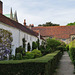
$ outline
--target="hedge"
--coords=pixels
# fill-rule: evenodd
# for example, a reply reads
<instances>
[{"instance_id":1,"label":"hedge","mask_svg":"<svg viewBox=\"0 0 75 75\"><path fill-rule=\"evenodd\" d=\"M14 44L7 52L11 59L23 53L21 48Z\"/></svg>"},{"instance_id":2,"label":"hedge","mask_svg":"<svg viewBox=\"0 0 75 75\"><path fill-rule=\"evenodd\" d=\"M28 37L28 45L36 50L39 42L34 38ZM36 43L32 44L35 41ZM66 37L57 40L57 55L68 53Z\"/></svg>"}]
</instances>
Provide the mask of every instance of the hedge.
<instances>
[{"instance_id":1,"label":"hedge","mask_svg":"<svg viewBox=\"0 0 75 75\"><path fill-rule=\"evenodd\" d=\"M58 64L58 62L60 59L62 55L60 51L55 51L54 53L48 54L42 57L34 59L20 60L14 60L4 61L0 61L0 75L52 75L52 73L53 73L55 69L57 64Z\"/></svg>"},{"instance_id":2,"label":"hedge","mask_svg":"<svg viewBox=\"0 0 75 75\"><path fill-rule=\"evenodd\" d=\"M75 40L73 40L69 45L69 47L70 57L74 65L74 75L75 73Z\"/></svg>"},{"instance_id":3,"label":"hedge","mask_svg":"<svg viewBox=\"0 0 75 75\"><path fill-rule=\"evenodd\" d=\"M75 40L73 41L72 41L69 45L70 56L73 62L75 61Z\"/></svg>"}]
</instances>

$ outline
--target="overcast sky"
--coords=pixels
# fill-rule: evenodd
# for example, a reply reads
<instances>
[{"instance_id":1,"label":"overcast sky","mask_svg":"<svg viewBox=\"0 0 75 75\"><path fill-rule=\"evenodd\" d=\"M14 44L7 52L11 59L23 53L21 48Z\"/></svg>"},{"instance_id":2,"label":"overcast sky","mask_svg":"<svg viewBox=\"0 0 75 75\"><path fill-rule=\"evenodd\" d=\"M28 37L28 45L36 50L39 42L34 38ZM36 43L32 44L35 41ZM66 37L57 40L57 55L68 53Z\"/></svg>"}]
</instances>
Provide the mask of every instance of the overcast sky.
<instances>
[{"instance_id":1,"label":"overcast sky","mask_svg":"<svg viewBox=\"0 0 75 75\"><path fill-rule=\"evenodd\" d=\"M34 24L36 26L39 24L44 24L42 23L50 22L62 25L66 25L67 23L74 22L75 20L75 0L2 0L3 2L3 13L5 14L9 14L10 12L11 6L14 14L15 10L17 11L18 17L19 22L23 24L23 20L26 19L27 23L27 25L32 24Z\"/></svg>"}]
</instances>

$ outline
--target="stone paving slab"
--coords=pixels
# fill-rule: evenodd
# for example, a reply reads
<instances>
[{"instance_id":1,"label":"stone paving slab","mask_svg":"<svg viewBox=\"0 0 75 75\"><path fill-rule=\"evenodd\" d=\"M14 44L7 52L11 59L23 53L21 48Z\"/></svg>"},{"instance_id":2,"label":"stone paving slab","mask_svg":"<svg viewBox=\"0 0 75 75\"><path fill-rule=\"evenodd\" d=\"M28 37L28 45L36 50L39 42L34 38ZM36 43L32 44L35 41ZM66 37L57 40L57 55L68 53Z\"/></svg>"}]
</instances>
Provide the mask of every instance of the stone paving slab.
<instances>
[{"instance_id":1,"label":"stone paving slab","mask_svg":"<svg viewBox=\"0 0 75 75\"><path fill-rule=\"evenodd\" d=\"M73 74L74 69L74 65L72 63L72 61L71 61L69 56L67 52L64 52L64 55L62 57L58 66L59 66L55 73L53 74L56 75L75 75L75 74Z\"/></svg>"}]
</instances>

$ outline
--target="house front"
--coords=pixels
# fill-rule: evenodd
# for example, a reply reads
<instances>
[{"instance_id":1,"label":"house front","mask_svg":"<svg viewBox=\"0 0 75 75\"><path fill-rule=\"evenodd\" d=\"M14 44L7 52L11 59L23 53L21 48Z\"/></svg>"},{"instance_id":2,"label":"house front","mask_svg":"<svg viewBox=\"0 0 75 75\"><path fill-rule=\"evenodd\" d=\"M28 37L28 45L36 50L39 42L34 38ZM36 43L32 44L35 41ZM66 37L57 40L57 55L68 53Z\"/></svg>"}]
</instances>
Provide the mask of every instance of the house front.
<instances>
[{"instance_id":1,"label":"house front","mask_svg":"<svg viewBox=\"0 0 75 75\"><path fill-rule=\"evenodd\" d=\"M44 39L40 38L40 35L32 30L23 25L18 22L11 19L3 15L3 4L1 0L0 2L0 28L3 29L7 30L12 33L13 43L12 41L11 47L12 51L12 55L15 55L15 49L20 46L23 46L23 42L22 39L24 38L26 41L26 45L25 50L28 51L27 48L28 43L30 43L31 49L32 51L32 44L33 40L35 43L39 38L40 42L40 45L43 40Z\"/></svg>"},{"instance_id":2,"label":"house front","mask_svg":"<svg viewBox=\"0 0 75 75\"><path fill-rule=\"evenodd\" d=\"M57 38L55 39L60 40L66 43L67 44L68 44L73 40L75 39L75 26L49 26L47 27L40 26L36 27L32 27L32 30L39 30L40 33L44 39L53 38Z\"/></svg>"}]
</instances>

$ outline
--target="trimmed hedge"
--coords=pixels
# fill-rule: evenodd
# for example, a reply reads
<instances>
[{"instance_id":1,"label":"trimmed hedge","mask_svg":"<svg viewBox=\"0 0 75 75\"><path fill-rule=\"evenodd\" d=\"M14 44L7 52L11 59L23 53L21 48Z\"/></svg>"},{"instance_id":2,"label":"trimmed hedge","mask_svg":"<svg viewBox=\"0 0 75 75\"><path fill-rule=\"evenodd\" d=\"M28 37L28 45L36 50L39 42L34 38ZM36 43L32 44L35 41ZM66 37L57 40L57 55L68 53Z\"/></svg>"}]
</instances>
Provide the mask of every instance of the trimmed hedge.
<instances>
[{"instance_id":1,"label":"trimmed hedge","mask_svg":"<svg viewBox=\"0 0 75 75\"><path fill-rule=\"evenodd\" d=\"M69 47L70 57L74 65L74 75L75 73L75 40L73 40L69 45Z\"/></svg>"},{"instance_id":2,"label":"trimmed hedge","mask_svg":"<svg viewBox=\"0 0 75 75\"><path fill-rule=\"evenodd\" d=\"M71 47L70 50L70 56L73 62L75 59L75 47Z\"/></svg>"},{"instance_id":3,"label":"trimmed hedge","mask_svg":"<svg viewBox=\"0 0 75 75\"><path fill-rule=\"evenodd\" d=\"M52 75L52 73L53 73L55 69L57 64L58 64L58 62L60 59L62 55L60 51L55 51L54 53L48 54L42 57L34 59L22 60L16 60L4 61L0 61L0 75Z\"/></svg>"},{"instance_id":4,"label":"trimmed hedge","mask_svg":"<svg viewBox=\"0 0 75 75\"><path fill-rule=\"evenodd\" d=\"M75 40L73 41L72 41L69 45L70 56L73 62L75 61Z\"/></svg>"}]
</instances>

